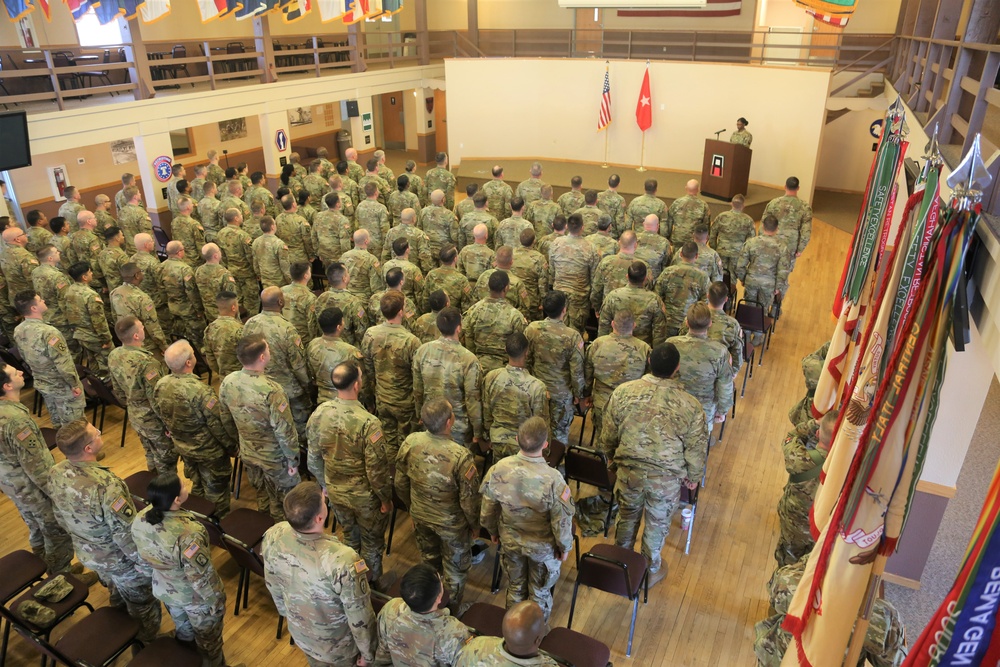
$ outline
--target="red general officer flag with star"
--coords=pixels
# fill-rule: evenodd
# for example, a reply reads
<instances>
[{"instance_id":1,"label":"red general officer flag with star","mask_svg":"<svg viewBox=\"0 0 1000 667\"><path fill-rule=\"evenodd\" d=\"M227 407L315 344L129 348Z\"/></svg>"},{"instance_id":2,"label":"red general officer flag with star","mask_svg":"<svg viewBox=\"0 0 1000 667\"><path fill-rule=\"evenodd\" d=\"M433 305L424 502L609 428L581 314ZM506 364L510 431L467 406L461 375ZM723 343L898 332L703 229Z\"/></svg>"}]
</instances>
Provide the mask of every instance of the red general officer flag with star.
<instances>
[{"instance_id":1,"label":"red general officer flag with star","mask_svg":"<svg viewBox=\"0 0 1000 667\"><path fill-rule=\"evenodd\" d=\"M644 132L650 128L652 123L652 108L648 65L647 65L637 104L636 113L636 120L640 130Z\"/></svg>"}]
</instances>

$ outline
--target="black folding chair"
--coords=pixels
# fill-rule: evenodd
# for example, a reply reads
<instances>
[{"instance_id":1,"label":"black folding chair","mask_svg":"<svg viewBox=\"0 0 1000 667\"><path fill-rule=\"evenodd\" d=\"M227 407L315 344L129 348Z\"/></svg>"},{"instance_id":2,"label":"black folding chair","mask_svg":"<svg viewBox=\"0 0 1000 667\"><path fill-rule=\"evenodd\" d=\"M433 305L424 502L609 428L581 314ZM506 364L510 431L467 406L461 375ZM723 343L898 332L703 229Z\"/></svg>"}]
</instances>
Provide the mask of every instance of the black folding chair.
<instances>
[{"instance_id":1,"label":"black folding chair","mask_svg":"<svg viewBox=\"0 0 1000 667\"><path fill-rule=\"evenodd\" d=\"M765 337L765 343L760 346L760 357L757 365L762 365L765 348L770 338L770 333L773 323L773 319L767 316L762 305L754 301L741 300L736 307L735 318L746 333L761 334Z\"/></svg>"},{"instance_id":2,"label":"black folding chair","mask_svg":"<svg viewBox=\"0 0 1000 667\"><path fill-rule=\"evenodd\" d=\"M615 473L609 470L607 457L604 453L591 449L578 446L572 446L566 451L565 462L565 475L567 482L576 481L578 491L581 482L597 487L601 492L613 494L616 478ZM607 537L609 533L614 502L613 497L608 506L608 511L605 521L604 537Z\"/></svg>"},{"instance_id":3,"label":"black folding chair","mask_svg":"<svg viewBox=\"0 0 1000 667\"><path fill-rule=\"evenodd\" d=\"M91 667L108 667L131 646L141 647L142 643L136 639L142 626L125 612L113 607L103 607L78 621L55 644L48 642L48 637L37 634L7 608L0 606L0 614L28 644L33 646L43 655L43 667L50 661L53 666L80 667L84 665Z\"/></svg>"}]
</instances>

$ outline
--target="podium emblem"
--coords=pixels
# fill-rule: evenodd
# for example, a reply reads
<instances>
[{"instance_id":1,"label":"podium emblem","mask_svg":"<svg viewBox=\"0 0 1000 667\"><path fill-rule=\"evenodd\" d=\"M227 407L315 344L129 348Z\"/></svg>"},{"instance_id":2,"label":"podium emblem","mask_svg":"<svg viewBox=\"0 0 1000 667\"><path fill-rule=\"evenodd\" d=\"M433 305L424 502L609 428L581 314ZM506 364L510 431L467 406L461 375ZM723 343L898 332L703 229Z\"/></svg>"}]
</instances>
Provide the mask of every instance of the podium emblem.
<instances>
[{"instance_id":1,"label":"podium emblem","mask_svg":"<svg viewBox=\"0 0 1000 667\"><path fill-rule=\"evenodd\" d=\"M711 175L714 177L722 178L724 173L724 156L717 154L713 154L711 166Z\"/></svg>"}]
</instances>

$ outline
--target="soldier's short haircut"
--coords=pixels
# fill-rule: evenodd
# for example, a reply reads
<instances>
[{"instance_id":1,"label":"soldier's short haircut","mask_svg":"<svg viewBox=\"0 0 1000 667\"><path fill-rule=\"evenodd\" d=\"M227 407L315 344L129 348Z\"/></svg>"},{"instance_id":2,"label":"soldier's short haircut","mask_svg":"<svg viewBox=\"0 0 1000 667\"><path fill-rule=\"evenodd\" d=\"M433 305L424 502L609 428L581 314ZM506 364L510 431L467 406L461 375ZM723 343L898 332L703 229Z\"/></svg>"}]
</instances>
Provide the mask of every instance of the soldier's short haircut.
<instances>
[{"instance_id":1,"label":"soldier's short haircut","mask_svg":"<svg viewBox=\"0 0 1000 667\"><path fill-rule=\"evenodd\" d=\"M199 175L207 173L207 165L203 164L194 166L194 172L197 178Z\"/></svg>"},{"instance_id":2,"label":"soldier's short haircut","mask_svg":"<svg viewBox=\"0 0 1000 667\"><path fill-rule=\"evenodd\" d=\"M622 309L615 312L614 315L613 320L617 333L624 335L628 335L632 333L635 324L634 315L629 309Z\"/></svg>"},{"instance_id":3,"label":"soldier's short haircut","mask_svg":"<svg viewBox=\"0 0 1000 667\"><path fill-rule=\"evenodd\" d=\"M821 417L819 421L819 429L817 433L817 438L822 442L829 445L835 430L837 419L839 415L839 409L833 408Z\"/></svg>"},{"instance_id":4,"label":"soldier's short haircut","mask_svg":"<svg viewBox=\"0 0 1000 667\"><path fill-rule=\"evenodd\" d=\"M14 297L14 307L18 314L25 316L30 313L31 306L33 306L38 295L34 289L26 289L16 293Z\"/></svg>"},{"instance_id":5,"label":"soldier's short haircut","mask_svg":"<svg viewBox=\"0 0 1000 667\"><path fill-rule=\"evenodd\" d=\"M189 181L185 179L181 179L176 182L176 189L178 193L182 195L188 191L189 187Z\"/></svg>"},{"instance_id":6,"label":"soldier's short haircut","mask_svg":"<svg viewBox=\"0 0 1000 667\"><path fill-rule=\"evenodd\" d=\"M519 240L522 246L526 248L530 248L534 244L536 237L534 229L529 227L524 229L519 236Z\"/></svg>"},{"instance_id":7,"label":"soldier's short haircut","mask_svg":"<svg viewBox=\"0 0 1000 667\"><path fill-rule=\"evenodd\" d=\"M590 205L595 205L597 202L598 193L595 189L590 189L585 192L585 204Z\"/></svg>"},{"instance_id":8,"label":"soldier's short haircut","mask_svg":"<svg viewBox=\"0 0 1000 667\"><path fill-rule=\"evenodd\" d=\"M209 192L217 190L217 184L213 181L206 181L202 188L203 195L207 195Z\"/></svg>"},{"instance_id":9,"label":"soldier's short haircut","mask_svg":"<svg viewBox=\"0 0 1000 667\"><path fill-rule=\"evenodd\" d=\"M621 247L633 248L634 249L637 243L637 234L632 230L627 230L623 232L619 238L619 243Z\"/></svg>"},{"instance_id":10,"label":"soldier's short haircut","mask_svg":"<svg viewBox=\"0 0 1000 667\"><path fill-rule=\"evenodd\" d=\"M443 190L439 189L435 189L429 193L430 200L433 205L438 206L443 205L445 201L445 194Z\"/></svg>"},{"instance_id":11,"label":"soldier's short haircut","mask_svg":"<svg viewBox=\"0 0 1000 667\"><path fill-rule=\"evenodd\" d=\"M333 369L331 377L332 383L335 388L340 391L346 390L352 386L357 381L361 374L361 366L354 360L349 360L340 364Z\"/></svg>"},{"instance_id":12,"label":"soldier's short haircut","mask_svg":"<svg viewBox=\"0 0 1000 667\"><path fill-rule=\"evenodd\" d=\"M64 195L66 199L71 199L76 193L78 189L74 186L67 186L64 190Z\"/></svg>"},{"instance_id":13,"label":"soldier's short haircut","mask_svg":"<svg viewBox=\"0 0 1000 667\"><path fill-rule=\"evenodd\" d=\"M540 162L534 162L531 166L529 170L530 175L534 178L538 178L542 173L542 166Z\"/></svg>"},{"instance_id":14,"label":"soldier's short haircut","mask_svg":"<svg viewBox=\"0 0 1000 667\"><path fill-rule=\"evenodd\" d=\"M487 195L482 192L476 192L472 197L473 202L476 208L480 209L485 207L487 203L488 199Z\"/></svg>"},{"instance_id":15,"label":"soldier's short haircut","mask_svg":"<svg viewBox=\"0 0 1000 667\"><path fill-rule=\"evenodd\" d=\"M238 295L234 292L226 290L222 290L217 293L215 300L217 307L221 310L229 310L232 306L238 302Z\"/></svg>"},{"instance_id":16,"label":"soldier's short haircut","mask_svg":"<svg viewBox=\"0 0 1000 667\"><path fill-rule=\"evenodd\" d=\"M647 267L646 263L640 260L634 260L629 266L627 270L627 278L629 283L636 286L642 286L646 280L647 274Z\"/></svg>"},{"instance_id":17,"label":"soldier's short haircut","mask_svg":"<svg viewBox=\"0 0 1000 667\"><path fill-rule=\"evenodd\" d=\"M517 438L520 450L526 453L532 454L536 453L542 449L548 438L548 425L545 420L537 416L533 416L526 420L518 429Z\"/></svg>"},{"instance_id":18,"label":"soldier's short haircut","mask_svg":"<svg viewBox=\"0 0 1000 667\"><path fill-rule=\"evenodd\" d=\"M564 231L567 225L567 220L565 216L560 213L555 216L552 221L552 227L554 231Z\"/></svg>"},{"instance_id":19,"label":"soldier's short haircut","mask_svg":"<svg viewBox=\"0 0 1000 667\"><path fill-rule=\"evenodd\" d=\"M234 167L227 167L224 172L226 180L231 180L237 177L237 169Z\"/></svg>"},{"instance_id":20,"label":"soldier's short haircut","mask_svg":"<svg viewBox=\"0 0 1000 667\"><path fill-rule=\"evenodd\" d=\"M566 307L567 301L567 297L566 293L560 290L551 290L542 298L542 307L544 315L549 318L557 318L562 314Z\"/></svg>"},{"instance_id":21,"label":"soldier's short haircut","mask_svg":"<svg viewBox=\"0 0 1000 667\"><path fill-rule=\"evenodd\" d=\"M317 159L311 162L308 168L308 172L312 174L313 173L319 173L323 165L321 161Z\"/></svg>"},{"instance_id":22,"label":"soldier's short haircut","mask_svg":"<svg viewBox=\"0 0 1000 667\"><path fill-rule=\"evenodd\" d=\"M95 198L95 205L99 207L106 203L110 203L110 196L103 194L98 194Z\"/></svg>"},{"instance_id":23,"label":"soldier's short haircut","mask_svg":"<svg viewBox=\"0 0 1000 667\"><path fill-rule=\"evenodd\" d=\"M427 304L432 312L438 312L447 306L448 298L446 292L443 290L439 289L433 291L428 297Z\"/></svg>"},{"instance_id":24,"label":"soldier's short haircut","mask_svg":"<svg viewBox=\"0 0 1000 667\"><path fill-rule=\"evenodd\" d=\"M442 165L447 159L447 154L444 152L438 152L435 157L435 161L438 165Z\"/></svg>"},{"instance_id":25,"label":"soldier's short haircut","mask_svg":"<svg viewBox=\"0 0 1000 667\"><path fill-rule=\"evenodd\" d=\"M438 314L436 319L436 323L439 330L443 335L448 336L454 335L462 321L462 316L460 311L453 306L442 308Z\"/></svg>"},{"instance_id":26,"label":"soldier's short haircut","mask_svg":"<svg viewBox=\"0 0 1000 667\"><path fill-rule=\"evenodd\" d=\"M529 345L528 339L523 333L515 331L509 334L505 340L505 349L509 358L517 360L523 358L527 352Z\"/></svg>"},{"instance_id":27,"label":"soldier's short haircut","mask_svg":"<svg viewBox=\"0 0 1000 667\"><path fill-rule=\"evenodd\" d=\"M703 222L700 222L695 225L693 232L694 236L699 237L707 237L709 230L709 225Z\"/></svg>"},{"instance_id":28,"label":"soldier's short haircut","mask_svg":"<svg viewBox=\"0 0 1000 667\"><path fill-rule=\"evenodd\" d=\"M265 336L261 333L246 334L240 339L237 345L236 354L237 358L243 366L248 366L254 364L264 353L268 344Z\"/></svg>"},{"instance_id":29,"label":"soldier's short haircut","mask_svg":"<svg viewBox=\"0 0 1000 667\"><path fill-rule=\"evenodd\" d=\"M400 595L405 603L414 613L423 614L431 611L442 591L443 585L437 570L432 566L426 563L419 563L406 572L401 579L400 588ZM425 404L424 409L430 404L438 401L431 401Z\"/></svg>"},{"instance_id":30,"label":"soldier's short haircut","mask_svg":"<svg viewBox=\"0 0 1000 667\"><path fill-rule=\"evenodd\" d=\"M402 283L405 277L401 268L397 267L394 267L387 271L384 277L385 282L388 288L398 288Z\"/></svg>"},{"instance_id":31,"label":"soldier's short haircut","mask_svg":"<svg viewBox=\"0 0 1000 667\"><path fill-rule=\"evenodd\" d=\"M335 192L331 192L326 195L324 199L328 209L334 209L340 200L339 194Z\"/></svg>"},{"instance_id":32,"label":"soldier's short haircut","mask_svg":"<svg viewBox=\"0 0 1000 667\"><path fill-rule=\"evenodd\" d=\"M301 261L297 262L293 262L290 266L290 275L293 281L299 281L303 279L311 269L311 264L308 262Z\"/></svg>"},{"instance_id":33,"label":"soldier's short haircut","mask_svg":"<svg viewBox=\"0 0 1000 667\"><path fill-rule=\"evenodd\" d=\"M299 163L301 158L299 153L297 152L292 152L289 157L289 159L290 163L294 164L298 164Z\"/></svg>"},{"instance_id":34,"label":"soldier's short haircut","mask_svg":"<svg viewBox=\"0 0 1000 667\"><path fill-rule=\"evenodd\" d=\"M238 173L241 173L246 171L248 167L248 166L247 162L243 161L237 164L236 168Z\"/></svg>"},{"instance_id":35,"label":"soldier's short haircut","mask_svg":"<svg viewBox=\"0 0 1000 667\"><path fill-rule=\"evenodd\" d=\"M578 233L582 230L584 222L583 217L579 214L575 213L570 215L567 221L567 228L570 233Z\"/></svg>"},{"instance_id":36,"label":"soldier's short haircut","mask_svg":"<svg viewBox=\"0 0 1000 667\"><path fill-rule=\"evenodd\" d=\"M581 176L577 175L572 177L570 183L572 188L578 188L582 186L583 180Z\"/></svg>"},{"instance_id":37,"label":"soldier's short haircut","mask_svg":"<svg viewBox=\"0 0 1000 667\"><path fill-rule=\"evenodd\" d=\"M373 157L367 161L366 165L368 172L373 172L377 170L378 166L378 160Z\"/></svg>"},{"instance_id":38,"label":"soldier's short haircut","mask_svg":"<svg viewBox=\"0 0 1000 667\"><path fill-rule=\"evenodd\" d=\"M175 257L181 252L185 250L184 246L182 242L177 240L172 240L167 243L165 247L165 251L168 257Z\"/></svg>"},{"instance_id":39,"label":"soldier's short haircut","mask_svg":"<svg viewBox=\"0 0 1000 667\"><path fill-rule=\"evenodd\" d=\"M251 183L254 185L259 185L264 179L264 173L260 171L254 171L250 176Z\"/></svg>"},{"instance_id":40,"label":"soldier's short haircut","mask_svg":"<svg viewBox=\"0 0 1000 667\"><path fill-rule=\"evenodd\" d=\"M711 306L715 308L721 308L729 298L729 289L723 281L716 281L711 283L708 292L708 301Z\"/></svg>"},{"instance_id":41,"label":"soldier's short haircut","mask_svg":"<svg viewBox=\"0 0 1000 667\"><path fill-rule=\"evenodd\" d=\"M7 373L6 368L14 368L4 364L0 366L0 386L10 383L13 379L12 375Z\"/></svg>"},{"instance_id":42,"label":"soldier's short haircut","mask_svg":"<svg viewBox=\"0 0 1000 667\"><path fill-rule=\"evenodd\" d=\"M242 184L240 180L236 179L237 180L230 180L228 183L228 190L230 194L236 196L236 193L242 189Z\"/></svg>"},{"instance_id":43,"label":"soldier's short haircut","mask_svg":"<svg viewBox=\"0 0 1000 667\"><path fill-rule=\"evenodd\" d=\"M348 174L349 168L349 163L345 160L339 160L335 166L335 170L337 174L344 175Z\"/></svg>"},{"instance_id":44,"label":"soldier's short haircut","mask_svg":"<svg viewBox=\"0 0 1000 667\"><path fill-rule=\"evenodd\" d=\"M228 208L224 213L224 220L227 224L231 224L233 222L242 215L241 211L237 208Z\"/></svg>"},{"instance_id":45,"label":"soldier's short haircut","mask_svg":"<svg viewBox=\"0 0 1000 667\"><path fill-rule=\"evenodd\" d=\"M762 228L766 231L771 232L775 232L778 227L778 221L776 217L771 214L768 214L763 217L762 222Z\"/></svg>"},{"instance_id":46,"label":"soldier's short haircut","mask_svg":"<svg viewBox=\"0 0 1000 667\"><path fill-rule=\"evenodd\" d=\"M326 270L327 279L331 286L339 284L343 282L348 272L346 266L340 262L335 261L330 263Z\"/></svg>"},{"instance_id":47,"label":"soldier's short haircut","mask_svg":"<svg viewBox=\"0 0 1000 667\"><path fill-rule=\"evenodd\" d=\"M650 354L650 369L652 374L659 378L668 378L673 375L679 365L680 357L678 350L672 343L664 342L654 347Z\"/></svg>"},{"instance_id":48,"label":"soldier's short haircut","mask_svg":"<svg viewBox=\"0 0 1000 667\"><path fill-rule=\"evenodd\" d=\"M123 189L123 196L126 203L130 201L136 197L140 193L137 187L133 185L129 185Z\"/></svg>"},{"instance_id":49,"label":"soldier's short haircut","mask_svg":"<svg viewBox=\"0 0 1000 667\"><path fill-rule=\"evenodd\" d=\"M94 440L88 431L90 424L86 419L76 419L66 424L59 429L56 435L56 444L60 451L68 458L74 458L80 455L84 451L82 450Z\"/></svg>"},{"instance_id":50,"label":"soldier's short haircut","mask_svg":"<svg viewBox=\"0 0 1000 667\"><path fill-rule=\"evenodd\" d=\"M49 222L49 226L50 230L54 235L59 235L66 225L65 217L57 216L57 217L51 218Z\"/></svg>"},{"instance_id":51,"label":"soldier's short haircut","mask_svg":"<svg viewBox=\"0 0 1000 667\"><path fill-rule=\"evenodd\" d=\"M498 269L491 274L488 279L488 287L491 294L499 294L510 285L510 279L506 271Z\"/></svg>"},{"instance_id":52,"label":"soldier's short haircut","mask_svg":"<svg viewBox=\"0 0 1000 667\"><path fill-rule=\"evenodd\" d=\"M274 219L270 216L263 216L260 220L260 227L263 232L267 233L273 231L275 227Z\"/></svg>"},{"instance_id":53,"label":"soldier's short haircut","mask_svg":"<svg viewBox=\"0 0 1000 667\"><path fill-rule=\"evenodd\" d=\"M652 195L657 191L658 187L658 183L656 179L647 179L644 183L644 190L646 194Z\"/></svg>"},{"instance_id":54,"label":"soldier's short haircut","mask_svg":"<svg viewBox=\"0 0 1000 667\"><path fill-rule=\"evenodd\" d=\"M608 179L608 184L610 188L614 188L619 186L621 180L619 174L611 174Z\"/></svg>"},{"instance_id":55,"label":"soldier's short haircut","mask_svg":"<svg viewBox=\"0 0 1000 667\"><path fill-rule=\"evenodd\" d=\"M402 257L406 253L409 248L408 240L404 237L399 237L392 242L392 251L395 256Z\"/></svg>"},{"instance_id":56,"label":"soldier's short haircut","mask_svg":"<svg viewBox=\"0 0 1000 667\"><path fill-rule=\"evenodd\" d=\"M731 202L733 209L740 211L744 208L745 202L745 198L743 194L735 194L732 199Z\"/></svg>"},{"instance_id":57,"label":"soldier's short haircut","mask_svg":"<svg viewBox=\"0 0 1000 667\"><path fill-rule=\"evenodd\" d=\"M316 150L316 154L317 158L326 158L328 155L328 149L325 147L320 147Z\"/></svg>"},{"instance_id":58,"label":"soldier's short haircut","mask_svg":"<svg viewBox=\"0 0 1000 667\"><path fill-rule=\"evenodd\" d=\"M302 482L287 493L283 502L283 508L286 519L294 530L301 531L309 529L315 518L319 515L324 504L323 490L317 482Z\"/></svg>"},{"instance_id":59,"label":"soldier's short haircut","mask_svg":"<svg viewBox=\"0 0 1000 667\"><path fill-rule=\"evenodd\" d=\"M374 196L378 193L378 188L376 183L372 181L368 181L364 186L363 190L367 198Z\"/></svg>"},{"instance_id":60,"label":"soldier's short haircut","mask_svg":"<svg viewBox=\"0 0 1000 667\"><path fill-rule=\"evenodd\" d=\"M408 190L410 178L406 174L402 174L396 178L396 183L397 187L400 192L404 192Z\"/></svg>"},{"instance_id":61,"label":"soldier's short haircut","mask_svg":"<svg viewBox=\"0 0 1000 667\"><path fill-rule=\"evenodd\" d=\"M613 222L612 216L605 214L601 214L598 219L597 227L601 231L605 231L609 230Z\"/></svg>"},{"instance_id":62,"label":"soldier's short haircut","mask_svg":"<svg viewBox=\"0 0 1000 667\"><path fill-rule=\"evenodd\" d=\"M103 237L105 241L109 241L123 232L118 226L112 226L105 229L103 233Z\"/></svg>"},{"instance_id":63,"label":"soldier's short haircut","mask_svg":"<svg viewBox=\"0 0 1000 667\"><path fill-rule=\"evenodd\" d=\"M681 247L680 253L683 258L689 260L693 260L697 258L699 253L697 244L693 241L686 241Z\"/></svg>"},{"instance_id":64,"label":"soldier's short haircut","mask_svg":"<svg viewBox=\"0 0 1000 667\"><path fill-rule=\"evenodd\" d=\"M284 211L290 211L296 203L295 197L289 194L285 194L287 195L282 196L280 200L282 207Z\"/></svg>"},{"instance_id":65,"label":"soldier's short haircut","mask_svg":"<svg viewBox=\"0 0 1000 667\"><path fill-rule=\"evenodd\" d=\"M194 355L194 350L190 343L185 339L181 339L168 346L164 353L164 362L172 372L177 373L181 372L189 360L193 359Z\"/></svg>"},{"instance_id":66,"label":"soldier's short haircut","mask_svg":"<svg viewBox=\"0 0 1000 667\"><path fill-rule=\"evenodd\" d=\"M471 183L466 186L467 197L471 198L478 192L479 188L478 183Z\"/></svg>"},{"instance_id":67,"label":"soldier's short haircut","mask_svg":"<svg viewBox=\"0 0 1000 667\"><path fill-rule=\"evenodd\" d=\"M136 327L140 324L140 320L134 316L130 315L127 315L117 320L114 326L115 333L120 341L125 341L134 335Z\"/></svg>"},{"instance_id":68,"label":"soldier's short haircut","mask_svg":"<svg viewBox=\"0 0 1000 667\"><path fill-rule=\"evenodd\" d=\"M503 245L498 247L495 254L495 261L497 266L503 268L507 268L511 266L513 259L513 249L509 246Z\"/></svg>"},{"instance_id":69,"label":"soldier's short haircut","mask_svg":"<svg viewBox=\"0 0 1000 667\"><path fill-rule=\"evenodd\" d=\"M454 244L447 244L442 246L439 252L439 259L442 264L449 265L453 263L458 254L458 250Z\"/></svg>"},{"instance_id":70,"label":"soldier's short haircut","mask_svg":"<svg viewBox=\"0 0 1000 667\"><path fill-rule=\"evenodd\" d=\"M91 266L89 262L85 261L81 261L75 263L68 268L68 273L74 281L79 282L86 273L91 270Z\"/></svg>"},{"instance_id":71,"label":"soldier's short haircut","mask_svg":"<svg viewBox=\"0 0 1000 667\"><path fill-rule=\"evenodd\" d=\"M27 226L32 227L37 226L43 217L43 213L37 209L33 209L27 213L26 218Z\"/></svg>"},{"instance_id":72,"label":"soldier's short haircut","mask_svg":"<svg viewBox=\"0 0 1000 667\"><path fill-rule=\"evenodd\" d=\"M320 329L324 335L331 335L335 334L337 329L343 322L343 311L338 307L327 307L319 315L317 319Z\"/></svg>"},{"instance_id":73,"label":"soldier's short haircut","mask_svg":"<svg viewBox=\"0 0 1000 667\"><path fill-rule=\"evenodd\" d=\"M412 173L416 169L416 165L415 161L411 160L408 160L405 165L405 170Z\"/></svg>"},{"instance_id":74,"label":"soldier's short haircut","mask_svg":"<svg viewBox=\"0 0 1000 667\"><path fill-rule=\"evenodd\" d=\"M181 163L176 163L172 164L172 171L173 175L178 175L183 169L183 164Z\"/></svg>"},{"instance_id":75,"label":"soldier's short haircut","mask_svg":"<svg viewBox=\"0 0 1000 667\"><path fill-rule=\"evenodd\" d=\"M443 398L436 398L424 403L420 415L422 423L430 433L437 435L444 435L448 420L453 416L453 407L449 401Z\"/></svg>"},{"instance_id":76,"label":"soldier's short haircut","mask_svg":"<svg viewBox=\"0 0 1000 667\"><path fill-rule=\"evenodd\" d=\"M133 174L127 172L122 174L121 179L123 186L127 186L131 184L135 178Z\"/></svg>"},{"instance_id":77,"label":"soldier's short haircut","mask_svg":"<svg viewBox=\"0 0 1000 667\"><path fill-rule=\"evenodd\" d=\"M41 248L37 251L36 256L40 262L46 262L51 255L58 250L53 244L47 244Z\"/></svg>"},{"instance_id":78,"label":"soldier's short haircut","mask_svg":"<svg viewBox=\"0 0 1000 667\"><path fill-rule=\"evenodd\" d=\"M553 197L553 190L552 186L548 184L544 184L540 189L540 195L542 199L549 200Z\"/></svg>"},{"instance_id":79,"label":"soldier's short haircut","mask_svg":"<svg viewBox=\"0 0 1000 667\"><path fill-rule=\"evenodd\" d=\"M336 175L330 177L328 182L331 188L335 190L339 190L343 187L344 179L340 175Z\"/></svg>"},{"instance_id":80,"label":"soldier's short haircut","mask_svg":"<svg viewBox=\"0 0 1000 667\"><path fill-rule=\"evenodd\" d=\"M510 201L509 203L512 211L517 212L522 211L525 205L523 198L515 195Z\"/></svg>"},{"instance_id":81,"label":"soldier's short haircut","mask_svg":"<svg viewBox=\"0 0 1000 667\"><path fill-rule=\"evenodd\" d=\"M786 189L791 190L798 190L800 186L799 178L792 176L786 179L785 185Z\"/></svg>"},{"instance_id":82,"label":"soldier's short haircut","mask_svg":"<svg viewBox=\"0 0 1000 667\"><path fill-rule=\"evenodd\" d=\"M128 262L120 266L119 271L122 280L127 283L131 283L137 274L139 274L141 270L139 266L134 262Z\"/></svg>"},{"instance_id":83,"label":"soldier's short haircut","mask_svg":"<svg viewBox=\"0 0 1000 667\"><path fill-rule=\"evenodd\" d=\"M707 331L711 324L712 319L710 307L705 303L701 302L697 302L690 307L687 313L686 318L689 330L696 332L702 332Z\"/></svg>"},{"instance_id":84,"label":"soldier's short haircut","mask_svg":"<svg viewBox=\"0 0 1000 667\"><path fill-rule=\"evenodd\" d=\"M499 165L496 165L491 169L491 173L494 178L500 177L503 173L503 167Z\"/></svg>"},{"instance_id":85,"label":"soldier's short haircut","mask_svg":"<svg viewBox=\"0 0 1000 667\"><path fill-rule=\"evenodd\" d=\"M385 319L389 320L397 316L403 309L405 305L405 297L401 292L395 291L388 291L381 297L379 305L380 311Z\"/></svg>"}]
</instances>

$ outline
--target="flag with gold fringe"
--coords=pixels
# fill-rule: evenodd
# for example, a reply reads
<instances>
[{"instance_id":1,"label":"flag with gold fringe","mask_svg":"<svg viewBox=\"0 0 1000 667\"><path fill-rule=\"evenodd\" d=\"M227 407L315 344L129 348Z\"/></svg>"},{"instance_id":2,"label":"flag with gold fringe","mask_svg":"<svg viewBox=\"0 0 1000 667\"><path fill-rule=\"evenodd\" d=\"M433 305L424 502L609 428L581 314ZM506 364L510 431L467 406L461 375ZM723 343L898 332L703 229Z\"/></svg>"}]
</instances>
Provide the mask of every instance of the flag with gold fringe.
<instances>
[{"instance_id":1,"label":"flag with gold fringe","mask_svg":"<svg viewBox=\"0 0 1000 667\"><path fill-rule=\"evenodd\" d=\"M845 27L856 9L857 0L794 0L795 4L805 9L808 14L820 21L836 27Z\"/></svg>"}]
</instances>

